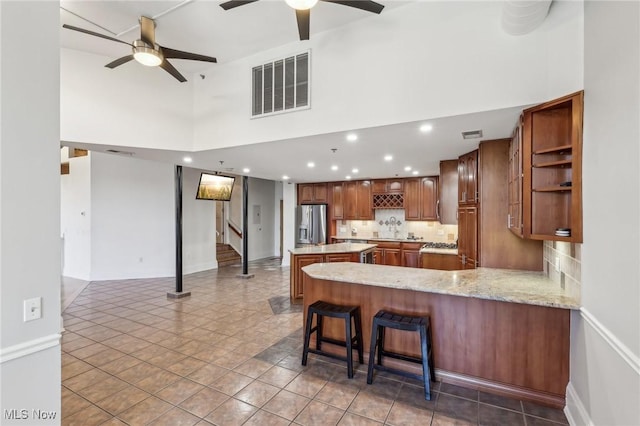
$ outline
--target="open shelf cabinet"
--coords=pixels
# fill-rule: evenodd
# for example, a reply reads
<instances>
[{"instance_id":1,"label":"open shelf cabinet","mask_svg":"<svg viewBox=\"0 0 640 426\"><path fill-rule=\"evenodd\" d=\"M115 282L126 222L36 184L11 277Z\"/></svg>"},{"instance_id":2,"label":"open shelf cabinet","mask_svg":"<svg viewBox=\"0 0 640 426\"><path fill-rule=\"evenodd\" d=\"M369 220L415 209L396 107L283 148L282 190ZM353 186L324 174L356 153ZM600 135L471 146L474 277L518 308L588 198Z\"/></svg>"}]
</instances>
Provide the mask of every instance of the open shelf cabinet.
<instances>
[{"instance_id":1,"label":"open shelf cabinet","mask_svg":"<svg viewBox=\"0 0 640 426\"><path fill-rule=\"evenodd\" d=\"M523 143L522 149L523 175L523 237L533 239L582 242L582 198L581 187L583 92L579 92L524 110L522 131ZM555 235L557 228L567 228L572 231L569 237Z\"/></svg>"}]
</instances>

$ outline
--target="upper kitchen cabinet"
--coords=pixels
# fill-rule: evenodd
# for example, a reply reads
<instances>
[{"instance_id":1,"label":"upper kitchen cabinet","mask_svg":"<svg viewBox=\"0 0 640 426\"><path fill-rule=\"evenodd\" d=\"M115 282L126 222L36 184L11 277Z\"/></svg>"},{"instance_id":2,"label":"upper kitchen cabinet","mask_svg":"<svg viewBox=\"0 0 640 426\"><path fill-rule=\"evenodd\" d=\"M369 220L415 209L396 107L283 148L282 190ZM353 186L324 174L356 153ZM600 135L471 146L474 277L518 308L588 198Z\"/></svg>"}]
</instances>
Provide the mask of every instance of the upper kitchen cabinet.
<instances>
[{"instance_id":1,"label":"upper kitchen cabinet","mask_svg":"<svg viewBox=\"0 0 640 426\"><path fill-rule=\"evenodd\" d=\"M528 109L523 111L523 148L523 236L532 239L566 241L579 243L583 242L582 223L582 178L581 174L582 152L583 91L575 93Z\"/></svg>"},{"instance_id":2,"label":"upper kitchen cabinet","mask_svg":"<svg viewBox=\"0 0 640 426\"><path fill-rule=\"evenodd\" d=\"M450 224L454 225L458 224L456 215L458 204L458 160L447 160L440 162L440 175L438 181L438 197L436 213L441 224Z\"/></svg>"},{"instance_id":3,"label":"upper kitchen cabinet","mask_svg":"<svg viewBox=\"0 0 640 426\"><path fill-rule=\"evenodd\" d=\"M340 219L344 219L344 205L343 186L342 182L334 182L329 184L331 202L329 203L330 207L330 214L331 212L330 220Z\"/></svg>"},{"instance_id":4,"label":"upper kitchen cabinet","mask_svg":"<svg viewBox=\"0 0 640 426\"><path fill-rule=\"evenodd\" d=\"M373 220L374 218L372 203L372 189L370 181L347 181L342 184L344 211L343 219L352 220Z\"/></svg>"},{"instance_id":5,"label":"upper kitchen cabinet","mask_svg":"<svg viewBox=\"0 0 640 426\"><path fill-rule=\"evenodd\" d=\"M522 193L522 182L523 178L522 165L522 138L523 116L521 115L515 128L509 144L508 175L508 214L507 218L508 228L519 237L523 236Z\"/></svg>"},{"instance_id":6,"label":"upper kitchen cabinet","mask_svg":"<svg viewBox=\"0 0 640 426\"><path fill-rule=\"evenodd\" d=\"M308 184L298 184L298 204L313 204L328 203L328 198L327 183L310 183Z\"/></svg>"},{"instance_id":7,"label":"upper kitchen cabinet","mask_svg":"<svg viewBox=\"0 0 640 426\"><path fill-rule=\"evenodd\" d=\"M374 209L399 209L404 208L404 195L406 183L404 179L384 179L380 180L375 180L371 182L372 192L373 196L372 201Z\"/></svg>"},{"instance_id":8,"label":"upper kitchen cabinet","mask_svg":"<svg viewBox=\"0 0 640 426\"><path fill-rule=\"evenodd\" d=\"M459 157L458 162L458 205L473 205L477 204L478 198L477 180L478 166L478 151L476 150Z\"/></svg>"},{"instance_id":9,"label":"upper kitchen cabinet","mask_svg":"<svg viewBox=\"0 0 640 426\"><path fill-rule=\"evenodd\" d=\"M426 220L433 221L437 220L438 181L438 177L424 177L420 178L409 178L404 180L404 198L405 220Z\"/></svg>"}]
</instances>

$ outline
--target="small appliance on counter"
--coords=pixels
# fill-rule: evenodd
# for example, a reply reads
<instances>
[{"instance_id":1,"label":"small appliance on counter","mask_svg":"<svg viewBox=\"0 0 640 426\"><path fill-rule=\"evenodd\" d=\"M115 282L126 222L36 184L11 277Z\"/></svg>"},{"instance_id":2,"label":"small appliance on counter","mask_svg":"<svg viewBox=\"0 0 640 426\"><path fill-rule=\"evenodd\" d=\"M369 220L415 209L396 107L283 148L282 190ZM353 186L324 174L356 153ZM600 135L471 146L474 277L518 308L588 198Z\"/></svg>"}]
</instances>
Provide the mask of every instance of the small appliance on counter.
<instances>
[{"instance_id":1,"label":"small appliance on counter","mask_svg":"<svg viewBox=\"0 0 640 426\"><path fill-rule=\"evenodd\" d=\"M296 207L296 236L295 247L301 247L309 245L318 245L328 243L327 222L327 205L323 204L316 205L301 205Z\"/></svg>"}]
</instances>

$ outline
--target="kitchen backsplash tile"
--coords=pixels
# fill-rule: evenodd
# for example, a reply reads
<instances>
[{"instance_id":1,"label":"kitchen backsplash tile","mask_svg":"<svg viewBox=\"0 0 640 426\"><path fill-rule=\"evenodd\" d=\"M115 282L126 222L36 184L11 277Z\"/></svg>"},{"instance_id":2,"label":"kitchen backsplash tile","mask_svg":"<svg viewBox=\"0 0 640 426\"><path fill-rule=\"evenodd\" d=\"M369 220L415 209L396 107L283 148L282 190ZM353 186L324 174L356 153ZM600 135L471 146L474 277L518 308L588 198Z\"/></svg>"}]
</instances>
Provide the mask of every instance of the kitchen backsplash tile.
<instances>
[{"instance_id":1,"label":"kitchen backsplash tile","mask_svg":"<svg viewBox=\"0 0 640 426\"><path fill-rule=\"evenodd\" d=\"M376 209L375 214L375 220L371 221L362 221L358 220L346 221L338 221L337 226L337 237L344 237L377 238L393 238L404 239L408 237L411 232L415 237L424 241L453 243L457 241L458 235L458 229L457 225L443 225L436 221L405 221L405 217L404 210L398 209Z\"/></svg>"},{"instance_id":2,"label":"kitchen backsplash tile","mask_svg":"<svg viewBox=\"0 0 640 426\"><path fill-rule=\"evenodd\" d=\"M581 245L566 242L552 241L545 241L543 246L544 272L554 281L574 295L579 296L581 288Z\"/></svg>"}]
</instances>

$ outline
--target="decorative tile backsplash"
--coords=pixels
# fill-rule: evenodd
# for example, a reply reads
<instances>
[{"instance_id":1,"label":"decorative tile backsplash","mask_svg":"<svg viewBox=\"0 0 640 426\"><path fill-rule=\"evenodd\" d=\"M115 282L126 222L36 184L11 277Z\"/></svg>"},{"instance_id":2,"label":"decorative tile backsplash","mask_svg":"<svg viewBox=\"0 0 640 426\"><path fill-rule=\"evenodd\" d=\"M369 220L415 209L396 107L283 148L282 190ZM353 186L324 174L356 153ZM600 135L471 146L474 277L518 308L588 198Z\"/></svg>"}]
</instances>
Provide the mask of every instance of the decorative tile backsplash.
<instances>
[{"instance_id":1,"label":"decorative tile backsplash","mask_svg":"<svg viewBox=\"0 0 640 426\"><path fill-rule=\"evenodd\" d=\"M458 229L457 225L443 225L436 221L405 221L405 217L404 210L398 209L375 209L375 220L371 221L352 220L350 221L338 221L337 226L337 237L359 237L364 239L371 238L393 238L404 239L411 235L424 241L453 243L457 241L458 235Z\"/></svg>"},{"instance_id":2,"label":"decorative tile backsplash","mask_svg":"<svg viewBox=\"0 0 640 426\"><path fill-rule=\"evenodd\" d=\"M554 241L544 241L543 252L543 268L550 278L559 284L562 288L566 289L573 295L579 296L581 288L581 244L575 244L566 242Z\"/></svg>"}]
</instances>

